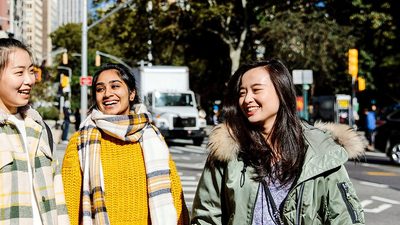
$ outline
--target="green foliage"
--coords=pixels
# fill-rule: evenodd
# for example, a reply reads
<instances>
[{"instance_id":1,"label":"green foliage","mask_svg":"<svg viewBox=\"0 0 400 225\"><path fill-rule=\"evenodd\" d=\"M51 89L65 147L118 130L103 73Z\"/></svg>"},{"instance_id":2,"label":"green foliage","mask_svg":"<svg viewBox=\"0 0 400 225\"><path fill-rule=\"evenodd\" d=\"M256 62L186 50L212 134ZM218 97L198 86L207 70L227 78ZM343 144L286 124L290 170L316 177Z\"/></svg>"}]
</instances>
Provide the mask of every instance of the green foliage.
<instances>
[{"instance_id":1,"label":"green foliage","mask_svg":"<svg viewBox=\"0 0 400 225\"><path fill-rule=\"evenodd\" d=\"M59 115L60 113L58 108L54 106L50 107L39 107L35 110L37 110L44 120L57 120L59 119Z\"/></svg>"},{"instance_id":2,"label":"green foliage","mask_svg":"<svg viewBox=\"0 0 400 225\"><path fill-rule=\"evenodd\" d=\"M394 0L375 1L371 0L353 0L349 1L329 0L301 0L287 1L271 0L267 1L259 0L236 1L222 0L193 0L168 4L168 1L153 1L152 11L147 10L147 1L134 0L132 5L121 10L104 20L88 31L88 62L89 76L97 69L94 65L94 56L96 49L115 56L134 67L142 60L146 61L150 51L153 56L153 64L188 65L191 71L190 80L192 89L201 95L203 103L222 98L221 92L230 76L234 50L240 53L240 63L256 59L262 46L264 50L263 57L278 57L285 61L290 69L313 69L315 84L312 89L314 95L342 93L350 94L351 78L347 73L347 52L349 48L359 48L359 74L367 79L366 99L377 90L386 90L384 98L400 101L400 83L398 74L400 66L399 23L400 17L397 11L400 3ZM69 55L74 52L81 53L81 24L67 24L50 35L56 47L64 47L68 49ZM73 107L79 105L80 95L79 81L80 71L80 58L71 56L68 67L73 68ZM91 12L89 24L101 18L120 3L125 1L97 0L95 6L107 5ZM102 64L113 60L102 57ZM242 34L246 34L243 43L241 38Z\"/></svg>"}]
</instances>

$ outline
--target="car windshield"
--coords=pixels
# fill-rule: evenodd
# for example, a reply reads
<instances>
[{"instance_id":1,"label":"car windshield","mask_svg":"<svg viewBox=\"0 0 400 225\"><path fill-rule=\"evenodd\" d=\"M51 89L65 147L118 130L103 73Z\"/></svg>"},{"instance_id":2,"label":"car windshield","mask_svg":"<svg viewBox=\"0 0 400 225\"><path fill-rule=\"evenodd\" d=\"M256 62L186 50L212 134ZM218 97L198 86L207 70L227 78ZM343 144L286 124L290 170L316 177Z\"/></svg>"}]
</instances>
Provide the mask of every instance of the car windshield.
<instances>
[{"instance_id":1,"label":"car windshield","mask_svg":"<svg viewBox=\"0 0 400 225\"><path fill-rule=\"evenodd\" d=\"M176 93L157 93L155 96L155 106L157 107L170 106L193 106L192 94Z\"/></svg>"}]
</instances>

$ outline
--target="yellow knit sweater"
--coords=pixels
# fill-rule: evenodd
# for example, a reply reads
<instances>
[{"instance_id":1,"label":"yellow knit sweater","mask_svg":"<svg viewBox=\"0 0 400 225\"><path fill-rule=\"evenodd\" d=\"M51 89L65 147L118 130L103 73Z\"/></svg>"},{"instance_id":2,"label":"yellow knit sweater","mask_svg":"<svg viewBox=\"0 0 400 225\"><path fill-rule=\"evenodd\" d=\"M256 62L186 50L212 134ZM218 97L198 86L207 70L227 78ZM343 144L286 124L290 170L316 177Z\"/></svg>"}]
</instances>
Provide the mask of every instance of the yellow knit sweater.
<instances>
[{"instance_id":1,"label":"yellow knit sweater","mask_svg":"<svg viewBox=\"0 0 400 225\"><path fill-rule=\"evenodd\" d=\"M101 147L101 151L100 155L103 169L105 186L105 197L107 210L111 225L127 225L131 224L140 225L145 225L150 224L150 219L148 205L146 175L144 161L140 144L121 141L102 132ZM77 131L71 138L67 147L63 161L62 171L62 175L67 206L71 224L79 224L80 217L80 203L82 178L77 147L79 133ZM174 162L170 160L172 195L174 200L174 204L177 211L178 220L178 224L188 224L189 216L184 200L180 179L175 166Z\"/></svg>"}]
</instances>

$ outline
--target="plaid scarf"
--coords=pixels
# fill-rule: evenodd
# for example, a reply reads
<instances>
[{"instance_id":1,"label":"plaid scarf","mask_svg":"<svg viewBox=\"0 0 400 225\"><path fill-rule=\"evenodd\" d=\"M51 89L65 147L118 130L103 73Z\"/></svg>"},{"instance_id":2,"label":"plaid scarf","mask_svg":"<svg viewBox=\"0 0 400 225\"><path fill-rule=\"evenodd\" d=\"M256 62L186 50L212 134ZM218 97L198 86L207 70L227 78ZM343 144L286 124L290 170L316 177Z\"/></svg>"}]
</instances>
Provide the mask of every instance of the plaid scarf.
<instances>
[{"instance_id":1,"label":"plaid scarf","mask_svg":"<svg viewBox=\"0 0 400 225\"><path fill-rule=\"evenodd\" d=\"M169 162L169 149L157 128L151 124L151 115L147 112L140 112L140 104L135 111L128 115L106 115L95 109L81 125L78 141L79 144L78 149L81 168L83 172L83 195L82 197L83 225L94 224L110 224L106 208L104 180L100 155L101 144L100 142L101 136L100 129L109 135L124 141L131 142L140 142L142 148L144 159L147 179L149 210L152 225L164 224L162 225L172 224L177 225L177 214L173 202L171 191L171 186Z\"/></svg>"}]
</instances>

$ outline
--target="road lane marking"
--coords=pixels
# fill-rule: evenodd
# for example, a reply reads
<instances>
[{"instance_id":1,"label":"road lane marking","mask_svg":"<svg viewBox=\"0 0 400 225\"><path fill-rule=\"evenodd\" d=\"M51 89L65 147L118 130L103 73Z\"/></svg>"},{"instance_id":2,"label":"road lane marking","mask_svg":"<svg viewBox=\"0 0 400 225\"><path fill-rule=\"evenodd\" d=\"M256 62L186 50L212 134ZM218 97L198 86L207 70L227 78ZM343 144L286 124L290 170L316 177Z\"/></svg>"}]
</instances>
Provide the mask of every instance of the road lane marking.
<instances>
[{"instance_id":1,"label":"road lane marking","mask_svg":"<svg viewBox=\"0 0 400 225\"><path fill-rule=\"evenodd\" d=\"M380 201L392 204L400 205L400 202L395 200L385 198L376 196L371 196L371 199Z\"/></svg>"},{"instance_id":2,"label":"road lane marking","mask_svg":"<svg viewBox=\"0 0 400 225\"><path fill-rule=\"evenodd\" d=\"M175 162L176 167L179 169L185 168L194 169L198 169L200 170L204 168L204 164L202 163L187 163Z\"/></svg>"},{"instance_id":3,"label":"road lane marking","mask_svg":"<svg viewBox=\"0 0 400 225\"><path fill-rule=\"evenodd\" d=\"M364 212L373 213L379 213L383 211L392 207L392 205L390 204L382 204L378 206L378 207L370 209L366 208L364 208Z\"/></svg>"},{"instance_id":4,"label":"road lane marking","mask_svg":"<svg viewBox=\"0 0 400 225\"><path fill-rule=\"evenodd\" d=\"M399 176L399 175L393 172L383 172L375 171L371 171L366 173L368 174L366 175L377 176Z\"/></svg>"},{"instance_id":5,"label":"road lane marking","mask_svg":"<svg viewBox=\"0 0 400 225\"><path fill-rule=\"evenodd\" d=\"M364 181L360 181L360 185L361 184L369 186L384 188L389 188L389 185L376 183Z\"/></svg>"},{"instance_id":6,"label":"road lane marking","mask_svg":"<svg viewBox=\"0 0 400 225\"><path fill-rule=\"evenodd\" d=\"M185 186L197 186L198 182L199 181L181 181L181 184Z\"/></svg>"},{"instance_id":7,"label":"road lane marking","mask_svg":"<svg viewBox=\"0 0 400 225\"><path fill-rule=\"evenodd\" d=\"M190 181L188 180L192 181L196 180L196 177L194 176L184 176L180 175L180 177L181 181L185 181L183 180L188 181ZM182 174L181 172L180 174Z\"/></svg>"}]
</instances>

